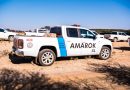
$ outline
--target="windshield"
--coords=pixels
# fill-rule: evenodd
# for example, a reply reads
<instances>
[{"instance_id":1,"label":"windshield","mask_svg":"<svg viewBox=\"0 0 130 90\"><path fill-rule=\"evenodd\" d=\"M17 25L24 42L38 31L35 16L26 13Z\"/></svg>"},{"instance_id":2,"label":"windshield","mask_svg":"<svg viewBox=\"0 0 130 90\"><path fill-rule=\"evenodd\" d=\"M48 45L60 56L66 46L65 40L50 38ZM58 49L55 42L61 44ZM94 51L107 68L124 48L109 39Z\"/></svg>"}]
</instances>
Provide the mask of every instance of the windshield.
<instances>
[{"instance_id":1,"label":"windshield","mask_svg":"<svg viewBox=\"0 0 130 90\"><path fill-rule=\"evenodd\" d=\"M127 34L126 33L122 33L122 35L127 36Z\"/></svg>"},{"instance_id":2,"label":"windshield","mask_svg":"<svg viewBox=\"0 0 130 90\"><path fill-rule=\"evenodd\" d=\"M97 35L99 34L95 31L91 31L96 35Z\"/></svg>"}]
</instances>

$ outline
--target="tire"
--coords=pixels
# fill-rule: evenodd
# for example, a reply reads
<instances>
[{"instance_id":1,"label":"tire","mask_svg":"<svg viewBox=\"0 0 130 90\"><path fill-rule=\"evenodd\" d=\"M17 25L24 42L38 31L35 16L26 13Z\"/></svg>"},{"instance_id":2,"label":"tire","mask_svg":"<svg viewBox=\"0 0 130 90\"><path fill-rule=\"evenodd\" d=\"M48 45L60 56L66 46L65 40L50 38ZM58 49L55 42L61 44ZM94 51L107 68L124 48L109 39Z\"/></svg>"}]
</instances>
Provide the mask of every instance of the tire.
<instances>
[{"instance_id":1,"label":"tire","mask_svg":"<svg viewBox=\"0 0 130 90\"><path fill-rule=\"evenodd\" d=\"M116 42L119 40L116 38L115 37L113 41Z\"/></svg>"},{"instance_id":2,"label":"tire","mask_svg":"<svg viewBox=\"0 0 130 90\"><path fill-rule=\"evenodd\" d=\"M109 58L110 58L111 54L111 51L109 47L103 46L100 52L99 57L100 59L105 60Z\"/></svg>"},{"instance_id":3,"label":"tire","mask_svg":"<svg viewBox=\"0 0 130 90\"><path fill-rule=\"evenodd\" d=\"M39 52L39 55L38 60L40 65L43 66L49 66L53 64L56 59L56 55L55 54L52 50L48 49L43 49L43 50Z\"/></svg>"},{"instance_id":4,"label":"tire","mask_svg":"<svg viewBox=\"0 0 130 90\"><path fill-rule=\"evenodd\" d=\"M8 37L9 41L13 41L14 37L15 36L10 36Z\"/></svg>"},{"instance_id":5,"label":"tire","mask_svg":"<svg viewBox=\"0 0 130 90\"><path fill-rule=\"evenodd\" d=\"M37 58L38 57L32 57L32 60L34 64L39 65L39 63L37 62L39 62Z\"/></svg>"},{"instance_id":6,"label":"tire","mask_svg":"<svg viewBox=\"0 0 130 90\"><path fill-rule=\"evenodd\" d=\"M128 42L129 42L129 38L125 41Z\"/></svg>"}]
</instances>

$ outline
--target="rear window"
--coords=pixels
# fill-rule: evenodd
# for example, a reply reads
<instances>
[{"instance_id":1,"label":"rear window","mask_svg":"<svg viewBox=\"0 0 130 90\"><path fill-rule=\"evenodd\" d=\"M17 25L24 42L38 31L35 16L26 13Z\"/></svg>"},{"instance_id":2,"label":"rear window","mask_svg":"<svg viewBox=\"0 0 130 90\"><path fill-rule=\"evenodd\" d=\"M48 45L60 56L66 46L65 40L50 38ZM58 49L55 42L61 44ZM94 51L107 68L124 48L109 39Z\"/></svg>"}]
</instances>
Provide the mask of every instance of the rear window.
<instances>
[{"instance_id":1,"label":"rear window","mask_svg":"<svg viewBox=\"0 0 130 90\"><path fill-rule=\"evenodd\" d=\"M119 35L122 35L122 33L119 33Z\"/></svg>"},{"instance_id":2,"label":"rear window","mask_svg":"<svg viewBox=\"0 0 130 90\"><path fill-rule=\"evenodd\" d=\"M117 32L112 32L113 35L117 35Z\"/></svg>"},{"instance_id":3,"label":"rear window","mask_svg":"<svg viewBox=\"0 0 130 90\"><path fill-rule=\"evenodd\" d=\"M50 33L56 33L54 34L58 35L62 36L61 27L53 27L52 29L51 27Z\"/></svg>"},{"instance_id":4,"label":"rear window","mask_svg":"<svg viewBox=\"0 0 130 90\"><path fill-rule=\"evenodd\" d=\"M78 37L78 29L74 28L68 28L66 29L67 31L67 36L70 37Z\"/></svg>"}]
</instances>

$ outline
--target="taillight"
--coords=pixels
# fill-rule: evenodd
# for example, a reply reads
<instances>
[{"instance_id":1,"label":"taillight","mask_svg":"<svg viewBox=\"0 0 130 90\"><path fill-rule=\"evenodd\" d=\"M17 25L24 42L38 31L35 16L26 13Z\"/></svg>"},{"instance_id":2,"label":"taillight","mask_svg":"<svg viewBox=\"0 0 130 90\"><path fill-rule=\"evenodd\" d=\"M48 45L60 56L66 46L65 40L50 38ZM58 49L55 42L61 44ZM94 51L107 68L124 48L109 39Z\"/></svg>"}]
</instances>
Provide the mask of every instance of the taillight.
<instances>
[{"instance_id":1,"label":"taillight","mask_svg":"<svg viewBox=\"0 0 130 90\"><path fill-rule=\"evenodd\" d=\"M13 45L16 49L17 47L17 39L15 37L13 41Z\"/></svg>"},{"instance_id":2,"label":"taillight","mask_svg":"<svg viewBox=\"0 0 130 90\"><path fill-rule=\"evenodd\" d=\"M18 47L19 49L23 49L23 39L18 39Z\"/></svg>"}]
</instances>

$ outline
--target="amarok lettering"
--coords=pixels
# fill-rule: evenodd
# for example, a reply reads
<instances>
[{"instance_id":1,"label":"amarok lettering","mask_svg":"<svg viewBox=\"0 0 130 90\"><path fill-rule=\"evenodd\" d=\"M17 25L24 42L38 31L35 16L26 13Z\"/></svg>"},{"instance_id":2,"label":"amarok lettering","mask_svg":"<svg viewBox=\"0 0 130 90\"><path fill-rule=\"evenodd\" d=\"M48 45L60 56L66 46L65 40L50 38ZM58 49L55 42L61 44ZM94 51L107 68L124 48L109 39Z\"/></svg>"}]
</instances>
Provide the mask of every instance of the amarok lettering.
<instances>
[{"instance_id":1,"label":"amarok lettering","mask_svg":"<svg viewBox=\"0 0 130 90\"><path fill-rule=\"evenodd\" d=\"M96 48L96 43L72 43L70 47L71 48Z\"/></svg>"}]
</instances>

